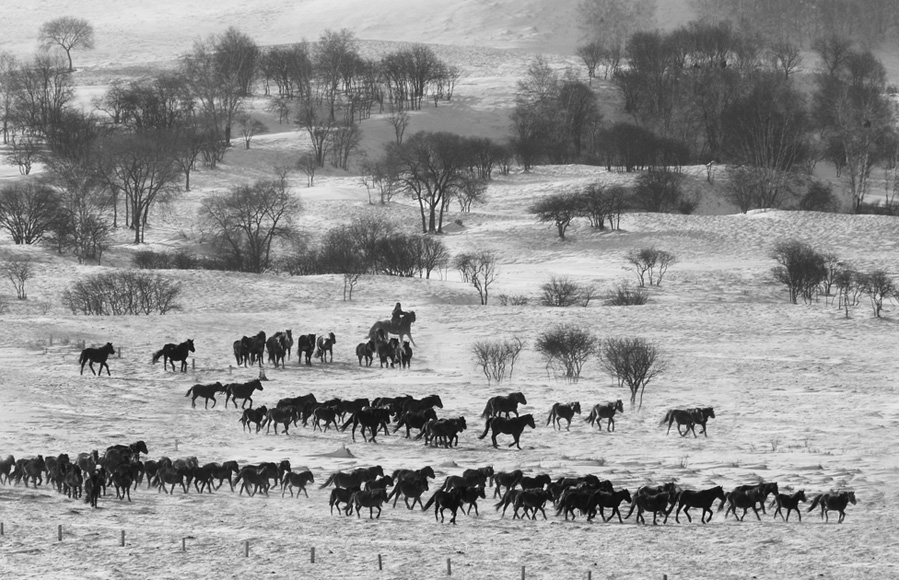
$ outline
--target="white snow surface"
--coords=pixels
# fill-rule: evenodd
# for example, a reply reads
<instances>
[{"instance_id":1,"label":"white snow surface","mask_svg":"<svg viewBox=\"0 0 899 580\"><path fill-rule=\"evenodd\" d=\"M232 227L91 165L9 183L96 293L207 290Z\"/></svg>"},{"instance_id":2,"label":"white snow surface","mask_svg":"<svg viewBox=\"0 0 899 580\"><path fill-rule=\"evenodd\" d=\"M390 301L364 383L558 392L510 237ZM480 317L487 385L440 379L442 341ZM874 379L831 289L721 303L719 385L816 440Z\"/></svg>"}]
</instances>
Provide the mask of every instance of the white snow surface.
<instances>
[{"instance_id":1,"label":"white snow surface","mask_svg":"<svg viewBox=\"0 0 899 580\"><path fill-rule=\"evenodd\" d=\"M578 221L561 242L550 225L536 223L526 208L541 196L592 182L619 183L631 177L591 167L553 166L496 178L472 213L449 212L443 240L452 253L485 249L497 252L499 274L487 306L450 270L427 279L365 277L347 302L338 276L300 277L172 270L161 273L183 283L182 311L163 316L91 317L70 314L60 304L59 295L74 279L114 267L129 267L136 249L123 230L100 266L82 265L42 248L15 247L5 233L0 239L0 260L27 255L41 263L25 301L16 301L10 284L0 285L9 312L0 315L0 454L21 457L78 453L144 439L151 458L196 456L201 461L290 461L295 470L312 469L316 480L307 498L251 497L227 491L201 495L135 490L131 504L106 496L95 511L50 489L0 486L0 578L432 578L445 576L447 558L457 579L518 578L578 578L733 578L881 579L898 577L899 525L887 500L899 496L896 304L889 302L878 320L864 301L846 317L831 304L792 305L771 278L770 248L778 239L801 238L863 269L884 268L895 276L899 220L887 217L771 211L735 216L705 182L704 167L688 170L701 197L701 215L625 214L619 231L596 231ZM553 50L551 40L524 41L564 16L536 0L427 3L398 2L137 2L82 1L73 12L94 22L99 47L75 57L97 79L168 60L188 49L194 37L233 25L278 44L346 25L368 40L441 42L471 65L457 90L459 105L421 112L417 127L503 131L497 111L509 106L515 78L534 50ZM693 489L777 480L783 491L851 489L859 496L842 525L805 513L802 522L746 518L652 526L564 520L549 510L547 521L503 519L482 499L479 516L460 515L457 525L435 523L432 513L387 507L379 520L328 514L328 489L317 489L331 472L373 465L391 470L433 466L439 482L472 466L569 476L591 473L630 489L671 480ZM231 343L243 335L289 329L296 334L335 332L334 363L265 368L268 379L254 404L273 406L279 398L313 392L318 399L440 394L443 416L465 415L469 426L454 449L434 449L392 434L371 445L340 432L295 428L289 436L244 433L233 408L192 409L184 393L194 383L246 381L259 371L232 368ZM575 384L555 378L533 347L536 336L562 322L588 328L600 338L640 336L660 346L671 366L647 387L641 411L627 405L627 393L591 359ZM265 175L271 161L297 153L301 139L289 131L260 136L249 151L236 146L219 169L196 171L192 191L151 214L146 247L161 250L191 245L200 236L195 213L202 196ZM645 306L539 307L540 286L554 276L565 276L603 291L636 276L625 267L624 253L651 245L679 258ZM407 200L372 206L357 176L325 172L307 189L304 176L292 176L293 189L304 203L300 227L312 237L363 212L380 212L415 232L419 211ZM386 318L396 301L416 312L414 360L409 370L359 366L353 352L374 321ZM524 392L538 429L524 431L521 451L480 439L485 399L512 391ZM490 386L473 363L473 342L517 337L527 343L510 381ZM2 5L2 22L17 24L0 47L28 50L40 23L71 5L57 0ZM667 435L658 423L669 407L714 406L707 437ZM186 376L149 363L155 349L189 338L196 342L195 366ZM111 376L78 375L79 342L97 346L111 340L121 355L110 359ZM613 433L599 432L582 421L590 406L620 398L626 401ZM585 408L567 432L545 426L551 404L576 400ZM389 133L376 117L363 126L370 141ZM497 295L528 296L527 306L499 306ZM16 180L15 168L0 164L2 181Z\"/></svg>"}]
</instances>

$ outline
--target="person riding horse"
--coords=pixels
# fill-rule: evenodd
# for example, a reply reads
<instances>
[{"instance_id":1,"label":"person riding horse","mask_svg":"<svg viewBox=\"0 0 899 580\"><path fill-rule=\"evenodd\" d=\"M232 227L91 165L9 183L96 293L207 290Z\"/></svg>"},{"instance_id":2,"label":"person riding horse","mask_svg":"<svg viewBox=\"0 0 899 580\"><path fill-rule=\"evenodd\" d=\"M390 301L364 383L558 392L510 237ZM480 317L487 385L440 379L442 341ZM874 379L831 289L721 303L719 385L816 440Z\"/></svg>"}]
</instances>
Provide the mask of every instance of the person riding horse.
<instances>
[{"instance_id":1,"label":"person riding horse","mask_svg":"<svg viewBox=\"0 0 899 580\"><path fill-rule=\"evenodd\" d=\"M391 325L395 327L398 326L404 316L407 315L407 312L403 311L400 302L397 302L392 312L391 317Z\"/></svg>"}]
</instances>

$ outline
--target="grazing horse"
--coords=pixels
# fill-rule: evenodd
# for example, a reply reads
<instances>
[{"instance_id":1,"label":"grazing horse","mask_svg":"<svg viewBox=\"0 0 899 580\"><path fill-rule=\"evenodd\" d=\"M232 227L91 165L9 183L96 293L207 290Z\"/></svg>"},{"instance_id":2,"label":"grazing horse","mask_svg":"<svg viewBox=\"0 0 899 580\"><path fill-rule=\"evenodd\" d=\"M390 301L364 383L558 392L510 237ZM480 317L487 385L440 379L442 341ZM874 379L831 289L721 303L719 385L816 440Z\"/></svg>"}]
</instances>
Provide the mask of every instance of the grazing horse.
<instances>
[{"instance_id":1,"label":"grazing horse","mask_svg":"<svg viewBox=\"0 0 899 580\"><path fill-rule=\"evenodd\" d=\"M283 366L287 352L287 335L283 332L277 332L266 341L266 347L269 362L273 364L275 368L279 368L279 362L281 366Z\"/></svg>"},{"instance_id":2,"label":"grazing horse","mask_svg":"<svg viewBox=\"0 0 899 580\"><path fill-rule=\"evenodd\" d=\"M710 407L705 408L677 409L670 409L658 426L669 425L666 434L669 434L671 426L676 422L678 432L682 437L692 431L696 438L695 425L701 424L703 434L707 437L706 428L706 424L709 418L715 418L714 408ZM681 431L682 426L686 427Z\"/></svg>"},{"instance_id":3,"label":"grazing horse","mask_svg":"<svg viewBox=\"0 0 899 580\"><path fill-rule=\"evenodd\" d=\"M555 403L552 407L548 417L546 425L552 423L555 429L561 430L561 420L565 419L567 422L566 430L570 430L570 426L573 416L581 413L581 407L579 402L571 402L566 404L560 403Z\"/></svg>"},{"instance_id":4,"label":"grazing horse","mask_svg":"<svg viewBox=\"0 0 899 580\"><path fill-rule=\"evenodd\" d=\"M95 348L88 347L82 350L79 358L80 372L83 376L83 371L85 364L88 364L91 371L94 375L99 376L94 370L93 363L99 363L99 372L102 373L102 368L106 368L108 376L110 376L110 370L106 361L111 354L116 354L111 342L107 342L103 347Z\"/></svg>"},{"instance_id":5,"label":"grazing horse","mask_svg":"<svg viewBox=\"0 0 899 580\"><path fill-rule=\"evenodd\" d=\"M300 489L308 499L308 493L306 490L306 484L314 482L313 474L309 470L298 473L294 473L292 472L286 473L282 484L282 498L286 490L290 491L292 498L293 496L293 487L298 489L296 496L298 499Z\"/></svg>"},{"instance_id":6,"label":"grazing horse","mask_svg":"<svg viewBox=\"0 0 899 580\"><path fill-rule=\"evenodd\" d=\"M399 322L395 324L390 320L380 320L373 325L368 333L370 340L377 342L378 338L378 331L383 331L384 333L397 335L400 342L403 342L403 336L407 337L411 344L417 346L411 335L411 325L416 319L415 311L409 311L401 316Z\"/></svg>"},{"instance_id":7,"label":"grazing horse","mask_svg":"<svg viewBox=\"0 0 899 580\"><path fill-rule=\"evenodd\" d=\"M299 335L296 343L298 355L298 364L304 360L306 365L311 365L311 360L315 349L316 341L316 334L312 333L313 334L307 334Z\"/></svg>"},{"instance_id":8,"label":"grazing horse","mask_svg":"<svg viewBox=\"0 0 899 580\"><path fill-rule=\"evenodd\" d=\"M484 418L497 416L503 412L507 419L513 412L517 417L519 414L517 408L519 404L526 405L527 402L522 392L514 392L505 396L499 395L488 399L484 410L480 416Z\"/></svg>"},{"instance_id":9,"label":"grazing horse","mask_svg":"<svg viewBox=\"0 0 899 580\"><path fill-rule=\"evenodd\" d=\"M185 397L192 396L192 408L195 408L195 402L197 398L202 397L205 399L205 403L204 408L208 408L208 403L209 399L213 399L213 409L215 406L217 401L215 395L218 393L224 392L225 387L219 382L215 382L215 383L203 385L204 384L197 384L191 387L187 392Z\"/></svg>"},{"instance_id":10,"label":"grazing horse","mask_svg":"<svg viewBox=\"0 0 899 580\"><path fill-rule=\"evenodd\" d=\"M837 523L842 523L845 518L845 510L850 503L854 505L858 503L854 491L843 491L845 492L819 494L813 500L807 512L810 512L820 505L821 515L826 521L829 521L828 511L833 510L838 511L840 515Z\"/></svg>"},{"instance_id":11,"label":"grazing horse","mask_svg":"<svg viewBox=\"0 0 899 580\"><path fill-rule=\"evenodd\" d=\"M619 399L614 402L610 402L605 404L598 404L593 407L590 413L585 420L592 425L596 425L602 432L601 419L608 419L607 426L607 433L615 430L615 424L614 417L617 412L624 412L622 401Z\"/></svg>"},{"instance_id":12,"label":"grazing horse","mask_svg":"<svg viewBox=\"0 0 899 580\"><path fill-rule=\"evenodd\" d=\"M484 432L477 438L481 439L485 438L488 432L492 430L492 443L495 448L498 447L497 436L500 433L513 435L514 440L508 447L515 446L519 449L521 449L519 441L524 428L528 426L532 428L536 428L533 415L528 414L512 418L505 418L497 416L493 417L487 419Z\"/></svg>"},{"instance_id":13,"label":"grazing horse","mask_svg":"<svg viewBox=\"0 0 899 580\"><path fill-rule=\"evenodd\" d=\"M333 346L336 342L336 338L333 332L329 332L327 337L319 336L316 342L316 348L314 356L319 359L323 363L325 362L333 362ZM330 352L330 361L329 361L327 356Z\"/></svg>"},{"instance_id":14,"label":"grazing horse","mask_svg":"<svg viewBox=\"0 0 899 580\"><path fill-rule=\"evenodd\" d=\"M772 503L772 506L776 504L777 508L774 514L775 520L779 513L785 521L788 521L791 511L795 509L800 522L802 521L801 514L798 503L807 501L804 490L800 490L791 495L778 493L775 497ZM786 508L787 512L785 518L782 512L782 508Z\"/></svg>"},{"instance_id":15,"label":"grazing horse","mask_svg":"<svg viewBox=\"0 0 899 580\"><path fill-rule=\"evenodd\" d=\"M173 372L176 372L174 361L181 361L181 373L187 373L187 359L190 352L195 352L193 339L189 339L177 345L172 343L167 344L160 350L154 353L151 363L155 364L161 356L164 361L164 369L167 370L167 365L171 363Z\"/></svg>"},{"instance_id":16,"label":"grazing horse","mask_svg":"<svg viewBox=\"0 0 899 580\"><path fill-rule=\"evenodd\" d=\"M375 352L375 345L373 341L369 340L369 341L359 343L356 348L356 354L360 367L364 358L366 362L366 366L371 366Z\"/></svg>"},{"instance_id":17,"label":"grazing horse","mask_svg":"<svg viewBox=\"0 0 899 580\"><path fill-rule=\"evenodd\" d=\"M712 488L699 491L683 490L678 494L675 519L679 524L679 514L682 509L687 517L688 521L692 521L688 510L692 507L702 508L701 522L706 523L711 520L713 514L711 507L716 499L720 499L723 506L725 499L725 495L722 486L717 486ZM706 514L708 514L708 520L706 520Z\"/></svg>"},{"instance_id":18,"label":"grazing horse","mask_svg":"<svg viewBox=\"0 0 899 580\"><path fill-rule=\"evenodd\" d=\"M244 399L241 409L245 407L248 400L252 409L252 395L255 390L264 390L260 380L257 378L245 383L231 383L225 386L226 400L226 409L229 402L232 398L236 409L237 408L236 399Z\"/></svg>"},{"instance_id":19,"label":"grazing horse","mask_svg":"<svg viewBox=\"0 0 899 580\"><path fill-rule=\"evenodd\" d=\"M386 489L375 489L367 491L358 491L353 494L347 507L347 515L349 515L354 506L357 514L357 518L362 516L360 514L362 507L368 507L370 511L370 519L373 519L373 509L378 509L378 519L382 511L381 505L387 501L387 493Z\"/></svg>"}]
</instances>

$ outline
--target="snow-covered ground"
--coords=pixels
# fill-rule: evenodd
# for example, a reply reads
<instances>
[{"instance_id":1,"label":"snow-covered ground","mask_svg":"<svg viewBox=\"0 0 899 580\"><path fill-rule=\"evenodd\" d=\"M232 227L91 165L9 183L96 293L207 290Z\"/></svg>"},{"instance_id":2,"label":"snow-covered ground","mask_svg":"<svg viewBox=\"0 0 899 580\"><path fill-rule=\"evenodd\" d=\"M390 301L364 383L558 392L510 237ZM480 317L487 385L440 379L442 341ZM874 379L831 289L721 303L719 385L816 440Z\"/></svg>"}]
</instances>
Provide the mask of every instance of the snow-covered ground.
<instances>
[{"instance_id":1,"label":"snow-covered ground","mask_svg":"<svg viewBox=\"0 0 899 580\"><path fill-rule=\"evenodd\" d=\"M451 212L444 241L453 253L475 249L497 251L499 270L488 307L451 270L429 279L363 278L349 303L341 300L341 278L170 271L163 274L183 283L182 311L164 316L91 318L71 315L60 306L59 294L72 280L99 270L37 248L18 248L0 237L0 260L28 254L42 263L23 303L13 299L11 285L0 285L9 312L0 318L0 454L19 457L83 452L142 439L151 458L196 456L201 461L290 461L295 470L311 468L316 479L308 498L246 497L225 490L204 495L136 490L131 503L103 498L97 511L48 489L0 486L0 578L431 578L443 576L450 558L454 578L484 578L538 578L691 578L898 578L899 527L888 502L899 494L896 303L888 303L880 320L864 302L847 319L832 304L792 305L770 278L770 247L781 238L801 238L864 269L896 271L899 219L777 211L733 215L704 181L704 167L689 171L701 198L702 216L625 214L619 231L597 232L577 222L563 242L525 211L536 198L590 182L619 182L629 177L595 168L556 165L494 179L486 202L467 214ZM628 489L673 479L689 489L777 480L783 490L855 489L859 500L841 526L807 513L802 523L716 517L709 523L650 525L568 522L550 512L548 521L502 519L485 500L479 516L460 516L456 526L434 523L433 514L388 508L377 522L328 514L328 489L317 489L332 471L372 465L392 469L434 466L438 481L472 466L565 476L592 473ZM440 394L443 416L465 415L469 426L453 450L426 448L399 435L381 436L377 444L353 442L349 434L298 428L288 436L244 433L234 408L192 409L184 394L193 383L245 381L258 371L232 368L231 343L242 335L289 329L296 334L335 332L334 363L271 369L255 403L271 406L280 398L313 392L319 399ZM145 54L83 53L86 64L97 69L167 59L188 47L194 33L243 24L257 36L270 25L273 42L287 42L291 24L326 15L322 1L254 3L253 18L234 22L239 3L177 3L83 2L78 13ZM628 407L626 393L590 359L576 384L551 376L533 346L537 335L561 322L587 327L600 338L638 336L660 345L671 367L647 387L642 411ZM189 244L196 238L195 209L201 197L239 181L263 177L272 161L298 152L302 139L290 131L258 137L249 152L235 146L220 169L195 173L192 192L151 216L147 244L156 250ZM539 307L540 285L557 275L605 289L636 276L625 268L624 253L647 245L672 252L679 258L645 307ZM304 175L291 178L304 207L300 226L312 235L364 212L378 211L413 229L418 211L405 200L373 207L357 177L325 174L307 189ZM375 320L386 318L397 300L417 313L412 369L360 368L353 352ZM523 434L521 451L479 440L485 399L512 391L524 392L538 427ZM577 417L569 433L544 426L552 403L579 400L584 408L620 398L627 403L613 433L599 432ZM473 363L472 342L516 337L527 342L510 382L490 386ZM492 112L507 105L499 78L515 74L485 65L456 89L463 109L500 119ZM668 436L658 423L669 407L714 406L707 438ZM113 343L122 356L110 359L112 377L79 376L76 361L80 344ZM195 369L183 376L150 364L151 354L167 342L196 342ZM376 17L383 26L357 30L361 39L423 40L388 18L413 4L394 1ZM500 11L512 2L437 3L426 27L447 29L453 9ZM493 44L483 31L515 23L497 24L485 16L467 37L456 31L433 40L458 45ZM477 125L441 110L421 113L420 129ZM135 248L124 231L103 266L127 266ZM526 62L527 52L467 49L489 62ZM374 19L375 5L353 11L331 1L349 25ZM37 12L22 5L0 8L6 21L32 22ZM502 307L495 298L500 294L529 296L530 305ZM170 18L172 30L162 31L154 18L164 10L190 18ZM40 2L39 18L60 12L61 2ZM372 142L387 125L375 118L364 129ZM516 2L522 19L537 3ZM15 169L0 165L0 176L14 180Z\"/></svg>"}]
</instances>

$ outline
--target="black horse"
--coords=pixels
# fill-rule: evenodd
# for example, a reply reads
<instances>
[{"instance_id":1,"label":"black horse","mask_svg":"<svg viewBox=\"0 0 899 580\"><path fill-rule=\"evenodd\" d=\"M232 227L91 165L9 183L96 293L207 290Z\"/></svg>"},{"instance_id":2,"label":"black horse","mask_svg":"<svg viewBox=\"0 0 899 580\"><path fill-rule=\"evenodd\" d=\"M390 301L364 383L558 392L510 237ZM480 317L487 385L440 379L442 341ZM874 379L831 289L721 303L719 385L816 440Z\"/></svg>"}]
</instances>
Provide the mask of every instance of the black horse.
<instances>
[{"instance_id":1,"label":"black horse","mask_svg":"<svg viewBox=\"0 0 899 580\"><path fill-rule=\"evenodd\" d=\"M345 431L348 426L352 425L352 437L355 442L355 433L357 426L361 426L360 430L364 440L367 441L376 442L376 436L379 430L383 428L385 435L388 431L388 425L390 421L390 413L389 409L383 408L373 408L369 407L354 412L346 423L342 426L341 430ZM368 428L371 434L370 440L366 438L366 428Z\"/></svg>"},{"instance_id":2,"label":"black horse","mask_svg":"<svg viewBox=\"0 0 899 580\"><path fill-rule=\"evenodd\" d=\"M164 363L164 369L167 369L168 364L171 363L173 372L176 372L175 365L175 361L181 362L181 373L187 373L187 359L190 352L195 352L193 339L189 339L177 345L172 343L167 344L153 355L152 362L154 365L162 356Z\"/></svg>"},{"instance_id":3,"label":"black horse","mask_svg":"<svg viewBox=\"0 0 899 580\"><path fill-rule=\"evenodd\" d=\"M83 371L85 364L88 364L90 369L93 374L99 376L94 370L93 363L99 363L99 372L102 373L102 368L106 368L108 376L110 376L110 370L106 361L111 354L116 354L111 342L107 342L103 347L93 348L89 347L82 350L79 358L80 372L83 376Z\"/></svg>"},{"instance_id":4,"label":"black horse","mask_svg":"<svg viewBox=\"0 0 899 580\"><path fill-rule=\"evenodd\" d=\"M619 399L614 402L610 402L605 404L599 404L595 405L588 416L585 421L592 425L596 424L601 432L601 422L602 419L608 419L607 428L609 432L614 431L614 417L617 412L624 412L622 401Z\"/></svg>"},{"instance_id":5,"label":"black horse","mask_svg":"<svg viewBox=\"0 0 899 580\"><path fill-rule=\"evenodd\" d=\"M775 520L778 514L787 522L791 511L795 510L801 523L801 512L799 508L799 502L807 501L804 490L800 490L791 495L778 493L771 504L777 506L774 516ZM782 508L786 508L787 511L786 516L783 515Z\"/></svg>"},{"instance_id":6,"label":"black horse","mask_svg":"<svg viewBox=\"0 0 899 580\"><path fill-rule=\"evenodd\" d=\"M317 358L322 362L333 362L333 346L336 342L336 338L334 332L329 332L327 337L321 336L318 337L316 343L316 349L314 355ZM330 354L330 361L328 358L328 354Z\"/></svg>"},{"instance_id":7,"label":"black horse","mask_svg":"<svg viewBox=\"0 0 899 580\"><path fill-rule=\"evenodd\" d=\"M668 427L666 434L669 434L671 426L676 422L678 432L682 437L692 431L695 437L697 436L695 430L695 425L698 424L702 427L703 434L707 437L706 428L706 424L709 418L715 418L714 408L710 407L704 408L678 409L670 409L659 424L660 427L667 423ZM685 430L680 430L683 425Z\"/></svg>"},{"instance_id":8,"label":"black horse","mask_svg":"<svg viewBox=\"0 0 899 580\"><path fill-rule=\"evenodd\" d=\"M316 333L299 335L296 342L298 357L298 364L304 360L306 365L311 365L311 361L316 345Z\"/></svg>"},{"instance_id":9,"label":"black horse","mask_svg":"<svg viewBox=\"0 0 899 580\"><path fill-rule=\"evenodd\" d=\"M250 358L250 346L251 340L249 336L244 336L240 339L233 342L233 351L236 361L236 365L245 367L248 365Z\"/></svg>"},{"instance_id":10,"label":"black horse","mask_svg":"<svg viewBox=\"0 0 899 580\"><path fill-rule=\"evenodd\" d=\"M517 408L519 404L526 405L527 402L522 392L514 392L505 396L499 395L488 399L484 410L480 416L484 418L491 417L504 413L507 419L513 412L517 417L519 414Z\"/></svg>"},{"instance_id":11,"label":"black horse","mask_svg":"<svg viewBox=\"0 0 899 580\"><path fill-rule=\"evenodd\" d=\"M246 342L249 364L257 364L262 367L263 361L263 355L265 351L266 343L266 334L264 331L260 331L257 335L248 338Z\"/></svg>"},{"instance_id":12,"label":"black horse","mask_svg":"<svg viewBox=\"0 0 899 580\"><path fill-rule=\"evenodd\" d=\"M571 402L566 404L560 403L555 403L551 409L547 421L546 425L553 424L554 428L561 430L561 420L564 419L567 421L567 425L566 430L570 430L570 425L574 414L581 414L581 407L579 402Z\"/></svg>"},{"instance_id":13,"label":"black horse","mask_svg":"<svg viewBox=\"0 0 899 580\"><path fill-rule=\"evenodd\" d=\"M858 503L854 491L843 491L845 492L820 494L813 499L812 503L807 511L812 512L816 507L820 506L821 514L825 521L829 521L828 512L830 510L838 511L840 515L838 521L841 524L845 518L845 510L850 503L854 505Z\"/></svg>"},{"instance_id":14,"label":"black horse","mask_svg":"<svg viewBox=\"0 0 899 580\"><path fill-rule=\"evenodd\" d=\"M205 399L205 403L204 408L208 408L208 403L209 399L212 399L214 408L217 402L215 395L218 393L224 392L225 388L219 381L211 384L197 384L191 387L187 392L185 397L192 396L192 408L195 408L195 402L197 398L202 397Z\"/></svg>"},{"instance_id":15,"label":"black horse","mask_svg":"<svg viewBox=\"0 0 899 580\"><path fill-rule=\"evenodd\" d=\"M524 428L528 426L532 428L536 428L533 415L529 414L525 414L514 418L492 417L487 419L484 432L477 438L481 439L485 438L488 432L492 430L492 443L494 447L498 447L497 439L497 435L501 433L506 434L511 434L514 439L513 443L509 443L509 447L514 446L521 450L519 441Z\"/></svg>"},{"instance_id":16,"label":"black horse","mask_svg":"<svg viewBox=\"0 0 899 580\"><path fill-rule=\"evenodd\" d=\"M449 523L455 524L457 513L462 506L465 500L465 490L462 488L455 488L449 491L437 490L423 507L424 512L434 504L435 521L437 521L439 511L441 523L444 519L444 510L449 509L453 515Z\"/></svg>"},{"instance_id":17,"label":"black horse","mask_svg":"<svg viewBox=\"0 0 899 580\"><path fill-rule=\"evenodd\" d=\"M244 399L241 409L245 407L248 400L250 404L250 408L252 408L252 395L255 390L264 390L260 380L257 378L245 383L231 383L225 386L226 400L226 408L227 408L229 400L233 399L235 408L237 408L236 399Z\"/></svg>"},{"instance_id":18,"label":"black horse","mask_svg":"<svg viewBox=\"0 0 899 580\"><path fill-rule=\"evenodd\" d=\"M375 352L375 346L372 340L359 343L356 348L356 353L360 367L363 363L363 358L366 362L366 366L371 366Z\"/></svg>"},{"instance_id":19,"label":"black horse","mask_svg":"<svg viewBox=\"0 0 899 580\"><path fill-rule=\"evenodd\" d=\"M675 515L675 519L679 524L679 514L682 509L687 517L688 521L692 521L688 511L692 507L702 508L701 522L706 523L711 520L713 514L711 507L716 499L721 499L722 506L725 501L725 495L722 486L717 486L712 488L699 491L685 490L681 491L678 495ZM706 520L706 514L708 514L708 520Z\"/></svg>"},{"instance_id":20,"label":"black horse","mask_svg":"<svg viewBox=\"0 0 899 580\"><path fill-rule=\"evenodd\" d=\"M268 355L268 359L277 369L279 366L279 362L281 366L283 366L287 355L287 334L283 332L277 332L266 341L266 348Z\"/></svg>"},{"instance_id":21,"label":"black horse","mask_svg":"<svg viewBox=\"0 0 899 580\"><path fill-rule=\"evenodd\" d=\"M398 418L397 423L393 432L395 433L402 427L406 427L406 438L410 438L410 432L411 428L415 428L422 430L425 424L431 420L436 421L437 417L436 412L432 407L423 411L418 411L414 412L410 411L403 412Z\"/></svg>"},{"instance_id":22,"label":"black horse","mask_svg":"<svg viewBox=\"0 0 899 580\"><path fill-rule=\"evenodd\" d=\"M401 405L402 410L406 412L411 412L422 411L427 409L431 409L435 407L443 409L443 404L438 394L432 394L419 399L411 397L404 399Z\"/></svg>"}]
</instances>

